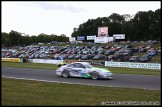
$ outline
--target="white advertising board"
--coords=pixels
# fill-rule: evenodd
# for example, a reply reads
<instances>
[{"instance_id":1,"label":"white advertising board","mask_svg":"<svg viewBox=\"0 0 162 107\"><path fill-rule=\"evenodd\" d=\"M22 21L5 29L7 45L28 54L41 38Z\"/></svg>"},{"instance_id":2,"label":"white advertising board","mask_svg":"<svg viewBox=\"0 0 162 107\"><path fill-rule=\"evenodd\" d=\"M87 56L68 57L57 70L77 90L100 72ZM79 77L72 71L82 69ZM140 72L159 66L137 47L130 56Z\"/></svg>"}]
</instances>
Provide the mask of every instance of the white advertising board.
<instances>
[{"instance_id":1,"label":"white advertising board","mask_svg":"<svg viewBox=\"0 0 162 107\"><path fill-rule=\"evenodd\" d=\"M96 43L106 43L114 41L114 38L112 37L96 37L94 41Z\"/></svg>"},{"instance_id":2,"label":"white advertising board","mask_svg":"<svg viewBox=\"0 0 162 107\"><path fill-rule=\"evenodd\" d=\"M125 34L115 34L112 36L116 39L125 39Z\"/></svg>"},{"instance_id":3,"label":"white advertising board","mask_svg":"<svg viewBox=\"0 0 162 107\"><path fill-rule=\"evenodd\" d=\"M115 40L114 37L108 37L108 42L111 42Z\"/></svg>"},{"instance_id":4,"label":"white advertising board","mask_svg":"<svg viewBox=\"0 0 162 107\"><path fill-rule=\"evenodd\" d=\"M92 35L94 36L87 36L87 40L95 40L96 36L97 35Z\"/></svg>"},{"instance_id":5,"label":"white advertising board","mask_svg":"<svg viewBox=\"0 0 162 107\"><path fill-rule=\"evenodd\" d=\"M72 41L76 41L76 38L74 37L70 37L69 39L70 43Z\"/></svg>"},{"instance_id":6,"label":"white advertising board","mask_svg":"<svg viewBox=\"0 0 162 107\"><path fill-rule=\"evenodd\" d=\"M38 63L43 63L54 64L58 65L56 64L63 64L63 60L59 60L45 59L32 59L28 60L29 62Z\"/></svg>"},{"instance_id":7,"label":"white advertising board","mask_svg":"<svg viewBox=\"0 0 162 107\"><path fill-rule=\"evenodd\" d=\"M109 61L105 61L105 66L115 67L119 67L132 68L136 68L149 69L159 69L157 70L161 69L161 64L153 63L140 63L126 62L117 62Z\"/></svg>"}]
</instances>

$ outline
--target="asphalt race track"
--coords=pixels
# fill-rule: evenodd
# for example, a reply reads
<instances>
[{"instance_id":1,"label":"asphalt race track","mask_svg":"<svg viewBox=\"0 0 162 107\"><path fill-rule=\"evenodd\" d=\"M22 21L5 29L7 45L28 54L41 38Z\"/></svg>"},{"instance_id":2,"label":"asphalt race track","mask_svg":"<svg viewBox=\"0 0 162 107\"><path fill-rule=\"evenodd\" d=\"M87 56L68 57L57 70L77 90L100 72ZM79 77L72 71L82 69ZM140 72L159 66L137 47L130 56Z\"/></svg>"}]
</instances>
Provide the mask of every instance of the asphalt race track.
<instances>
[{"instance_id":1,"label":"asphalt race track","mask_svg":"<svg viewBox=\"0 0 162 107\"><path fill-rule=\"evenodd\" d=\"M159 90L161 89L160 80L160 76L156 76L140 75L122 74L114 74L114 79L112 80L106 80L104 79L100 80L96 80L81 78L66 78L60 77L56 75L54 70L37 69L23 68L5 67L3 67L1 68L2 72L2 77L11 78L23 79L32 80L42 81L53 82L64 83L75 84L92 85L99 86L116 87L120 87L137 88L155 90Z\"/></svg>"}]
</instances>

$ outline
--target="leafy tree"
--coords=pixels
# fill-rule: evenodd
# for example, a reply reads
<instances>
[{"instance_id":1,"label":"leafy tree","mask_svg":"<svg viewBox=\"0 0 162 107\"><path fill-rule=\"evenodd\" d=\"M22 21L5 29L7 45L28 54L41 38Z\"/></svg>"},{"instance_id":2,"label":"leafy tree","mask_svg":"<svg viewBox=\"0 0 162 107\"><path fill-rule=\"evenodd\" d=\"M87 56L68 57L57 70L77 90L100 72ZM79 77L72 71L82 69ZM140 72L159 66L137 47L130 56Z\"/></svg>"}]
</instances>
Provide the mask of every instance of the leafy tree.
<instances>
[{"instance_id":1,"label":"leafy tree","mask_svg":"<svg viewBox=\"0 0 162 107\"><path fill-rule=\"evenodd\" d=\"M2 45L6 47L8 47L12 45L11 42L11 40L8 33L3 32L2 34L1 32L1 37Z\"/></svg>"},{"instance_id":2,"label":"leafy tree","mask_svg":"<svg viewBox=\"0 0 162 107\"><path fill-rule=\"evenodd\" d=\"M150 10L148 11L140 11L135 14L136 15L123 14L125 15L120 15L116 13L114 13L107 17L99 17L96 19L88 19L87 22L80 24L78 28L74 28L73 30L72 37L83 36L94 35L98 35L98 27L101 27L108 26L108 33L111 37L114 34L120 34L122 33L126 35L126 40L133 40L131 41L138 40L144 40L146 41L150 39L155 40L160 40L161 32L160 28L161 20L160 21L161 17L160 15L161 13L161 9L158 9L154 11L156 12Z\"/></svg>"},{"instance_id":3,"label":"leafy tree","mask_svg":"<svg viewBox=\"0 0 162 107\"><path fill-rule=\"evenodd\" d=\"M20 33L16 31L11 30L9 33L9 37L11 41L11 44L14 45L20 45L20 43L21 33Z\"/></svg>"},{"instance_id":4,"label":"leafy tree","mask_svg":"<svg viewBox=\"0 0 162 107\"><path fill-rule=\"evenodd\" d=\"M36 35L32 35L31 38L31 43L36 44L38 44L38 37Z\"/></svg>"}]
</instances>

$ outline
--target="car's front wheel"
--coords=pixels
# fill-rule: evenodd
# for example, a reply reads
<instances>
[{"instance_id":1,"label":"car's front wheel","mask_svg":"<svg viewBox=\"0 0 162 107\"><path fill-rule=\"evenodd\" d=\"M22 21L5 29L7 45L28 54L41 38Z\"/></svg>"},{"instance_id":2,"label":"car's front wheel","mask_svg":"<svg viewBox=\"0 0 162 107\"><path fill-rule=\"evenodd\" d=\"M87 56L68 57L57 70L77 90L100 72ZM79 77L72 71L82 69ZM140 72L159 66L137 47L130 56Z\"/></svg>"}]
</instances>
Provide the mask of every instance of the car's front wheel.
<instances>
[{"instance_id":1,"label":"car's front wheel","mask_svg":"<svg viewBox=\"0 0 162 107\"><path fill-rule=\"evenodd\" d=\"M69 76L69 72L66 70L65 69L62 73L62 76L66 78L70 77Z\"/></svg>"},{"instance_id":2,"label":"car's front wheel","mask_svg":"<svg viewBox=\"0 0 162 107\"><path fill-rule=\"evenodd\" d=\"M91 78L95 80L99 79L99 74L95 71L91 73Z\"/></svg>"}]
</instances>

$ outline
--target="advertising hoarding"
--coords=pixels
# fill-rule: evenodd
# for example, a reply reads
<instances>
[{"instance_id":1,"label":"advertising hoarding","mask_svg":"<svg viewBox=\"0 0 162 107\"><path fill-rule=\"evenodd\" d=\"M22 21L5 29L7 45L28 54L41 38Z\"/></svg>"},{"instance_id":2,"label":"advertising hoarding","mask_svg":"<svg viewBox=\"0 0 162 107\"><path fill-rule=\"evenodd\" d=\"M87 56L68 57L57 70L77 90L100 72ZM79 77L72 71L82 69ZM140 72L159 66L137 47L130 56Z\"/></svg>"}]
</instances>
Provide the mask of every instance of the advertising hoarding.
<instances>
[{"instance_id":1,"label":"advertising hoarding","mask_svg":"<svg viewBox=\"0 0 162 107\"><path fill-rule=\"evenodd\" d=\"M1 58L1 61L14 62L21 62L20 58Z\"/></svg>"},{"instance_id":2,"label":"advertising hoarding","mask_svg":"<svg viewBox=\"0 0 162 107\"><path fill-rule=\"evenodd\" d=\"M107 37L96 37L94 41L96 43L106 43L114 41L114 38L113 37L109 37L105 36Z\"/></svg>"},{"instance_id":3,"label":"advertising hoarding","mask_svg":"<svg viewBox=\"0 0 162 107\"><path fill-rule=\"evenodd\" d=\"M132 68L136 68L149 69L161 69L161 64L153 63L141 63L127 62L117 62L105 61L105 66L115 67L119 67Z\"/></svg>"},{"instance_id":4,"label":"advertising hoarding","mask_svg":"<svg viewBox=\"0 0 162 107\"><path fill-rule=\"evenodd\" d=\"M125 39L125 34L115 34L112 36L116 39Z\"/></svg>"},{"instance_id":5,"label":"advertising hoarding","mask_svg":"<svg viewBox=\"0 0 162 107\"><path fill-rule=\"evenodd\" d=\"M85 37L83 36L77 36L77 40L85 40Z\"/></svg>"},{"instance_id":6,"label":"advertising hoarding","mask_svg":"<svg viewBox=\"0 0 162 107\"><path fill-rule=\"evenodd\" d=\"M96 35L91 35L93 36L87 36L87 40L94 40L96 37Z\"/></svg>"},{"instance_id":7,"label":"advertising hoarding","mask_svg":"<svg viewBox=\"0 0 162 107\"><path fill-rule=\"evenodd\" d=\"M70 37L69 40L70 42L75 41L76 41L75 37Z\"/></svg>"},{"instance_id":8,"label":"advertising hoarding","mask_svg":"<svg viewBox=\"0 0 162 107\"><path fill-rule=\"evenodd\" d=\"M99 27L98 30L98 37L103 37L108 36L108 27Z\"/></svg>"}]
</instances>

